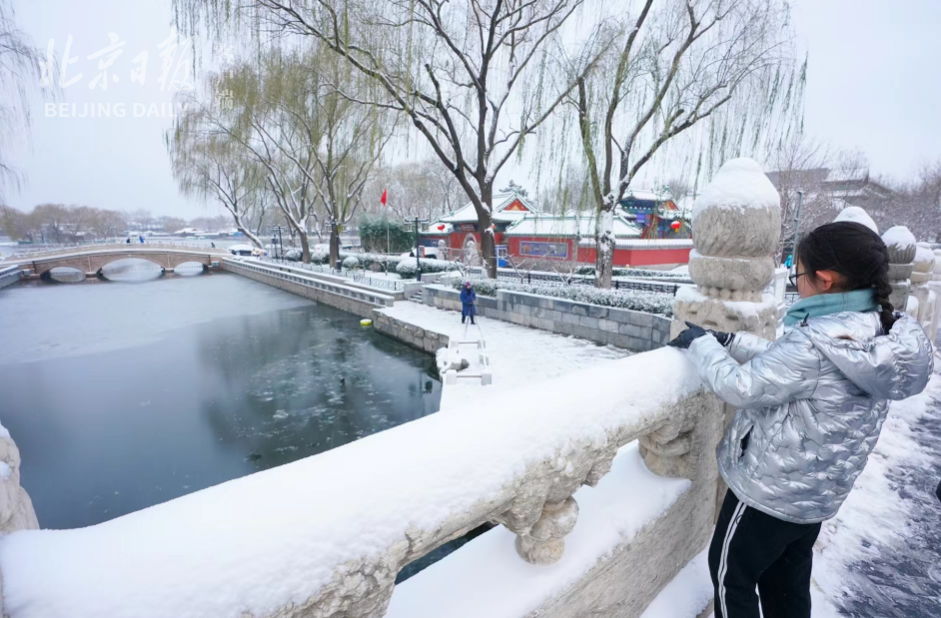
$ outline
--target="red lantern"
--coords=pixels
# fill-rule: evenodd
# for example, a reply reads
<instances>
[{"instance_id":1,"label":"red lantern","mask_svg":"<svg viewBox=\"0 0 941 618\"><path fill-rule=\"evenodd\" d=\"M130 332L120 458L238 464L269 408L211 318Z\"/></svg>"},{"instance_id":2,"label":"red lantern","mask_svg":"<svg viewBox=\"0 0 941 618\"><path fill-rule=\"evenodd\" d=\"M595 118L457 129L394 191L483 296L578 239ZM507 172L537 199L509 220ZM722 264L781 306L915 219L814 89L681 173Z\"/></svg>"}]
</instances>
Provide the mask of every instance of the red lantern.
<instances>
[{"instance_id":1,"label":"red lantern","mask_svg":"<svg viewBox=\"0 0 941 618\"><path fill-rule=\"evenodd\" d=\"M445 229L445 225L443 224L441 224L437 226L437 228L439 231L443 231Z\"/></svg>"},{"instance_id":2,"label":"red lantern","mask_svg":"<svg viewBox=\"0 0 941 618\"><path fill-rule=\"evenodd\" d=\"M679 232L680 228L682 227L682 223L679 221L673 221L670 226L674 232Z\"/></svg>"}]
</instances>

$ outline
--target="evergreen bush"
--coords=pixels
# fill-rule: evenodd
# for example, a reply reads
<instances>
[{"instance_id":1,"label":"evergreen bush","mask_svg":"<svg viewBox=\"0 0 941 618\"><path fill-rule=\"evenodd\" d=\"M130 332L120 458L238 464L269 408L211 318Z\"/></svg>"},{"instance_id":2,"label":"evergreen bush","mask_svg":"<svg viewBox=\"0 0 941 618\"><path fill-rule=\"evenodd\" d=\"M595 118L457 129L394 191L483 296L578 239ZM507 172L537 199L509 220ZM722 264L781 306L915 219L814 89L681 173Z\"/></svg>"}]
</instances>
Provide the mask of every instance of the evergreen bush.
<instances>
[{"instance_id":1,"label":"evergreen bush","mask_svg":"<svg viewBox=\"0 0 941 618\"><path fill-rule=\"evenodd\" d=\"M518 283L499 280L484 279L472 281L478 295L495 297L498 290L514 291L568 300L582 303L626 309L668 316L672 316L673 296L669 294L632 290L601 289L582 285L560 287L556 286L544 286ZM455 282L453 288L460 290L463 283Z\"/></svg>"}]
</instances>

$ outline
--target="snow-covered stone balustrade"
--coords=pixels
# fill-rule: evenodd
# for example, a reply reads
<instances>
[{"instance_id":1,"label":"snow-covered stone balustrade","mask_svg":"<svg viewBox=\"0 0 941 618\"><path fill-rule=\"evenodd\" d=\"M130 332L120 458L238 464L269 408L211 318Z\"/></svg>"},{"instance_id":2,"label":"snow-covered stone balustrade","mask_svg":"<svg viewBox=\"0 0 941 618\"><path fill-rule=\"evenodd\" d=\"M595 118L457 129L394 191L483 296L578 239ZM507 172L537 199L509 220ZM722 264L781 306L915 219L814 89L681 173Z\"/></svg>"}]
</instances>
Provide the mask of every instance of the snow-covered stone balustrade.
<instances>
[{"instance_id":1,"label":"snow-covered stone balustrade","mask_svg":"<svg viewBox=\"0 0 941 618\"><path fill-rule=\"evenodd\" d=\"M511 585L511 597L495 599L475 581L464 591L422 586L422 577L458 560L480 537L406 583L414 600L433 616L522 617L637 616L683 565L704 548L712 529L716 476L715 452L722 414L681 352L666 347L572 373L562 378L479 399L309 458L222 484L85 529L14 532L0 541L5 613L12 618L166 618L184 616L195 618L378 618L386 614L397 573L409 563L488 521L501 523L513 533L496 564L482 565L511 571L526 584ZM640 438L649 471L640 464L636 446L626 447L637 462L635 475L606 477L620 448ZM581 543L566 548L565 539L583 516L592 524L577 535ZM604 484L591 490L584 514L572 496L580 487Z\"/></svg>"},{"instance_id":2,"label":"snow-covered stone balustrade","mask_svg":"<svg viewBox=\"0 0 941 618\"><path fill-rule=\"evenodd\" d=\"M930 284L933 278L936 258L934 253L926 243L919 243L915 251L913 270L911 274L911 282L912 286L911 297L915 301L909 305L909 312L920 321L932 339L936 336L935 311L936 306L939 301L937 294Z\"/></svg>"},{"instance_id":3,"label":"snow-covered stone balustrade","mask_svg":"<svg viewBox=\"0 0 941 618\"><path fill-rule=\"evenodd\" d=\"M251 260L225 259L221 261L223 269L287 291L297 295L329 305L362 317L372 317L372 310L378 307L392 306L394 302L393 296L362 287L347 284L346 280L338 277L327 277L309 272L302 269Z\"/></svg>"},{"instance_id":4,"label":"snow-covered stone balustrade","mask_svg":"<svg viewBox=\"0 0 941 618\"><path fill-rule=\"evenodd\" d=\"M21 276L20 266L10 266L12 267L0 268L0 289L12 285L20 280Z\"/></svg>"}]
</instances>

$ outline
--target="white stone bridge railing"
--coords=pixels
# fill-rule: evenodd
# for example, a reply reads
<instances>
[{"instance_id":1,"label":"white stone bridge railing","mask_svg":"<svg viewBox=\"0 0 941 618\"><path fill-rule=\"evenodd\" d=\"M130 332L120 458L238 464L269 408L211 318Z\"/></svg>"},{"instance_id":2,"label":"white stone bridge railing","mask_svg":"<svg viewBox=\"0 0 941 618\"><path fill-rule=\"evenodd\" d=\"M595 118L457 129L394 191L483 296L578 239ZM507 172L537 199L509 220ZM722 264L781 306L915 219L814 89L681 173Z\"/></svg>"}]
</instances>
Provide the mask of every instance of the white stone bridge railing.
<instances>
[{"instance_id":1,"label":"white stone bridge railing","mask_svg":"<svg viewBox=\"0 0 941 618\"><path fill-rule=\"evenodd\" d=\"M19 266L2 267L0 264L0 289L19 281L21 277Z\"/></svg>"},{"instance_id":2,"label":"white stone bridge railing","mask_svg":"<svg viewBox=\"0 0 941 618\"><path fill-rule=\"evenodd\" d=\"M22 253L8 256L6 261L13 263L28 262L46 258L73 255L83 255L90 252L140 250L162 250L185 251L203 254L212 253L217 253L221 255L231 255L225 248L212 248L200 247L185 243L168 241L160 242L148 242L142 243L106 243L98 244L92 243L69 245L46 250L26 251Z\"/></svg>"},{"instance_id":3,"label":"white stone bridge railing","mask_svg":"<svg viewBox=\"0 0 941 618\"><path fill-rule=\"evenodd\" d=\"M716 477L714 454L722 414L715 399L703 392L693 369L680 351L665 348L610 363L435 414L312 457L232 481L82 530L18 531L0 540L5 612L10 618L63 617L348 618L385 616L397 573L407 564L488 521L502 524L516 535L498 561L527 580L515 602L502 604L499 612L474 613L474 604L488 601L486 589L465 597L439 589L418 601L434 616L452 616L448 603L466 614L494 618L604 616L637 617L665 583L705 546L712 528ZM651 472L636 464L637 482L622 476L591 491L595 503L617 496L629 506L619 510L593 506L584 545L566 549L564 540L581 517L573 495L582 485L596 485L608 474L620 447L639 439L629 452L639 462L638 447ZM413 594L421 588L421 578L438 564L407 582ZM458 559L476 540L445 560ZM447 604L434 611L435 598Z\"/></svg>"}]
</instances>

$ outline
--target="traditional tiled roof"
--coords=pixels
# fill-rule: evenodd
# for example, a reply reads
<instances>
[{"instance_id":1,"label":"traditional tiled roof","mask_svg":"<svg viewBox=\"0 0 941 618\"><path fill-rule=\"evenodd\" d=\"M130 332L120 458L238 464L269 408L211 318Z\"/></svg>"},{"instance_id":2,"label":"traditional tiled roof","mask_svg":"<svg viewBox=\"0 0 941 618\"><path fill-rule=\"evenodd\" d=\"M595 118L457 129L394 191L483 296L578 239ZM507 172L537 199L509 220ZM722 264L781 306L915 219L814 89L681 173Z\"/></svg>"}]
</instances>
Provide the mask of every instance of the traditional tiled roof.
<instances>
[{"instance_id":1,"label":"traditional tiled roof","mask_svg":"<svg viewBox=\"0 0 941 618\"><path fill-rule=\"evenodd\" d=\"M562 216L557 215L530 214L507 229L506 236L532 237L537 236L564 237L572 237L577 234L583 238L595 236L595 214L571 215ZM639 238L643 232L640 227L619 216L614 216L614 238Z\"/></svg>"},{"instance_id":2,"label":"traditional tiled roof","mask_svg":"<svg viewBox=\"0 0 941 618\"><path fill-rule=\"evenodd\" d=\"M537 209L528 199L514 192L494 196L494 210L492 218L494 222L507 223L512 223L520 220L529 213L538 213ZM479 220L473 203L469 202L467 205L450 214L438 220L444 223L475 223Z\"/></svg>"}]
</instances>

